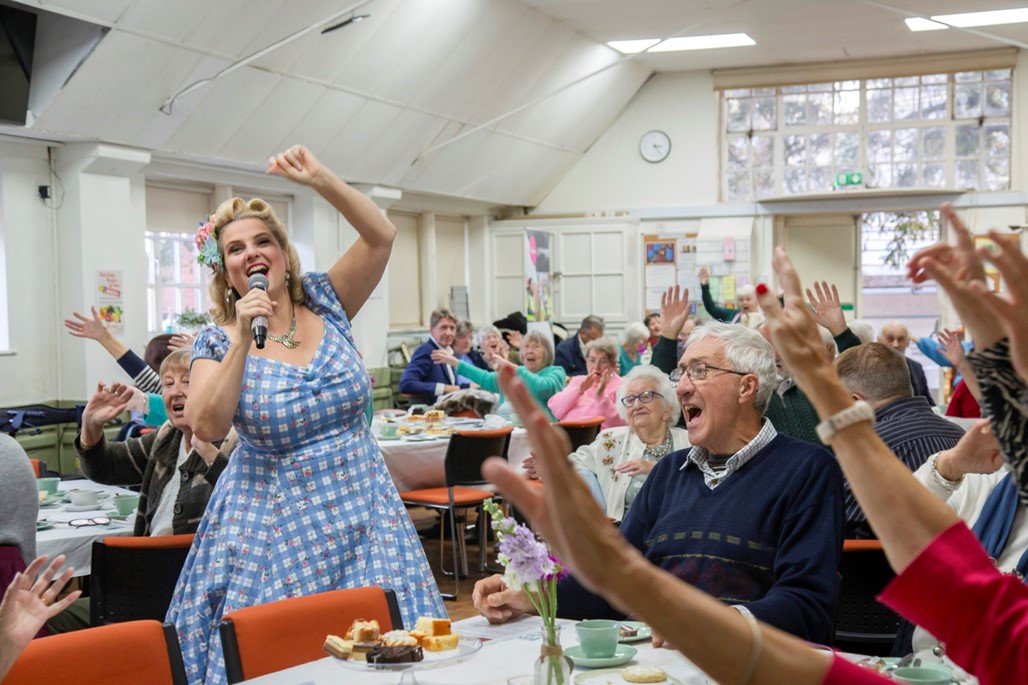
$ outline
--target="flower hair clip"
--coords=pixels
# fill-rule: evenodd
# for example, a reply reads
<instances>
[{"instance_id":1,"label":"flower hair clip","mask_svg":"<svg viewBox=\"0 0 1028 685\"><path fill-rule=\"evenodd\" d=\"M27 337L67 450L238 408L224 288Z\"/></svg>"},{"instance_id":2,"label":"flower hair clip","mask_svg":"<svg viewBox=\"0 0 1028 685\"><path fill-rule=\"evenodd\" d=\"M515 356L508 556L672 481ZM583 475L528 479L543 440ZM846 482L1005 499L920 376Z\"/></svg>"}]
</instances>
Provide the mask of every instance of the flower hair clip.
<instances>
[{"instance_id":1,"label":"flower hair clip","mask_svg":"<svg viewBox=\"0 0 1028 685\"><path fill-rule=\"evenodd\" d=\"M209 267L215 273L219 273L222 267L223 261L217 242L216 229L212 220L213 215L209 215L200 224L195 238L195 242L198 252L196 259L197 263Z\"/></svg>"}]
</instances>

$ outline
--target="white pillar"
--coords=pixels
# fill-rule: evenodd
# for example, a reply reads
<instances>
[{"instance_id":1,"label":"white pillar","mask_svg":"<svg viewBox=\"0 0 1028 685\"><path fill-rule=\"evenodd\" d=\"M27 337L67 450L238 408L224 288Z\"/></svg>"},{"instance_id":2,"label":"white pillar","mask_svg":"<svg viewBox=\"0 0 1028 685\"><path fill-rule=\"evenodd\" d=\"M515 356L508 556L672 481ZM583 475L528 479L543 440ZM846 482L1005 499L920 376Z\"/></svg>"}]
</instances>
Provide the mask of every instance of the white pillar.
<instances>
[{"instance_id":1,"label":"white pillar","mask_svg":"<svg viewBox=\"0 0 1028 685\"><path fill-rule=\"evenodd\" d=\"M421 299L421 321L424 326L429 327L431 312L440 307L438 290L436 228L435 212L421 212L418 225L419 269L419 287Z\"/></svg>"},{"instance_id":2,"label":"white pillar","mask_svg":"<svg viewBox=\"0 0 1028 685\"><path fill-rule=\"evenodd\" d=\"M147 301L146 292L147 264L144 243L145 219L145 186L141 171L150 161L150 154L139 150L104 144L70 144L55 150L58 174L63 185L63 201L58 211L57 254L59 281L58 301L61 314L68 317L72 311L88 312L97 302L97 273L100 269L121 272L124 330L115 334L141 356L147 341ZM98 381L126 380L106 351L94 342L61 335L59 339L59 352L61 356L61 394L66 399L87 399Z\"/></svg>"},{"instance_id":3,"label":"white pillar","mask_svg":"<svg viewBox=\"0 0 1028 685\"><path fill-rule=\"evenodd\" d=\"M379 283L353 322L353 335L357 348L363 356L366 368L377 368L387 366L387 339L389 328L389 278L388 265ZM402 197L402 192L398 189L379 186L354 185L374 201L384 215L388 208ZM338 232L341 248L336 255L341 255L343 250L355 241L358 233L338 214Z\"/></svg>"}]
</instances>

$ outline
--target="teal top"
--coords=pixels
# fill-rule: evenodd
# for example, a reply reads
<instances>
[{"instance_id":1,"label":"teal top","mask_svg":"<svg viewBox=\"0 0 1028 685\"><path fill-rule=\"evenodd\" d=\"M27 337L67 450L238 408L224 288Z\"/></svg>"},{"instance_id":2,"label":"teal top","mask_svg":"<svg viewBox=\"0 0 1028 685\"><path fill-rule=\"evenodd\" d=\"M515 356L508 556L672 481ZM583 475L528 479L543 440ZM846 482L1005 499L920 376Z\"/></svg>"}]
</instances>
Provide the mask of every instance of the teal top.
<instances>
[{"instance_id":1,"label":"teal top","mask_svg":"<svg viewBox=\"0 0 1028 685\"><path fill-rule=\"evenodd\" d=\"M148 393L148 408L144 420L145 423L150 426L161 426L168 420L162 394Z\"/></svg>"},{"instance_id":2,"label":"teal top","mask_svg":"<svg viewBox=\"0 0 1028 685\"><path fill-rule=\"evenodd\" d=\"M632 361L623 348L619 344L619 369L618 374L623 377L627 375L629 371L635 367L640 365L642 360L642 355L638 353L635 361Z\"/></svg>"},{"instance_id":3,"label":"teal top","mask_svg":"<svg viewBox=\"0 0 1028 685\"><path fill-rule=\"evenodd\" d=\"M547 406L548 399L565 387L567 378L565 370L560 366L550 365L534 373L521 366L517 366L517 373L550 419L552 421L556 420ZM497 372L484 370L460 360L456 368L456 372L470 381L489 391L500 394L500 405L505 404L506 400L499 388Z\"/></svg>"}]
</instances>

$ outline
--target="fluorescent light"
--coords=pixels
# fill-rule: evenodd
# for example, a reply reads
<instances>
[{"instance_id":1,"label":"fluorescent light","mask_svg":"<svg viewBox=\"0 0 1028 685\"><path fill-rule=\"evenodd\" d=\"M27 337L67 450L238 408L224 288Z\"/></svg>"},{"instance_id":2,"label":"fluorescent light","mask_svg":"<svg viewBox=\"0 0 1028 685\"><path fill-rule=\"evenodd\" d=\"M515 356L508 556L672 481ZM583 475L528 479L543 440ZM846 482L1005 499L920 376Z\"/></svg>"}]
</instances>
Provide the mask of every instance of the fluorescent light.
<instances>
[{"instance_id":1,"label":"fluorescent light","mask_svg":"<svg viewBox=\"0 0 1028 685\"><path fill-rule=\"evenodd\" d=\"M910 31L925 31L944 30L949 28L948 26L928 19L916 18L909 18L904 20Z\"/></svg>"},{"instance_id":2,"label":"fluorescent light","mask_svg":"<svg viewBox=\"0 0 1028 685\"><path fill-rule=\"evenodd\" d=\"M745 33L734 33L732 34L725 34L701 36L677 37L668 39L649 49L649 52L661 52L710 49L734 47L751 46L757 43Z\"/></svg>"},{"instance_id":3,"label":"fluorescent light","mask_svg":"<svg viewBox=\"0 0 1028 685\"><path fill-rule=\"evenodd\" d=\"M607 42L608 46L624 54L632 54L641 52L654 45L660 42L660 39L635 39L633 40L627 40L611 41Z\"/></svg>"},{"instance_id":4,"label":"fluorescent light","mask_svg":"<svg viewBox=\"0 0 1028 685\"><path fill-rule=\"evenodd\" d=\"M1028 7L999 10L941 15L934 15L930 18L936 21L929 21L917 18L906 19L905 21L911 31L941 30L950 27L946 25L960 27L974 27L1021 23L1028 22ZM945 25L938 23L945 21Z\"/></svg>"}]
</instances>

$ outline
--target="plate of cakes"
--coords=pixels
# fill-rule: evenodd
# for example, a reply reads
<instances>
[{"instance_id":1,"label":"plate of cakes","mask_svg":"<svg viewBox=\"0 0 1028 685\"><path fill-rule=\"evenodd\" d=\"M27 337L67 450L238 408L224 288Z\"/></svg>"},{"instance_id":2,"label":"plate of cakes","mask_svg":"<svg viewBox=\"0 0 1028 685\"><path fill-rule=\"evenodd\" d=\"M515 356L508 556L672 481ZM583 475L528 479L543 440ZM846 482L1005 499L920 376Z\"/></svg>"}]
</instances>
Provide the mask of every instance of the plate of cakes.
<instances>
[{"instance_id":1,"label":"plate of cakes","mask_svg":"<svg viewBox=\"0 0 1028 685\"><path fill-rule=\"evenodd\" d=\"M413 630L395 630L383 632L376 620L357 619L342 636L328 634L322 647L339 664L349 669L402 671L411 670L425 670L452 665L471 657L481 649L482 643L476 639L462 639L460 635L452 632L449 618L419 617Z\"/></svg>"}]
</instances>

